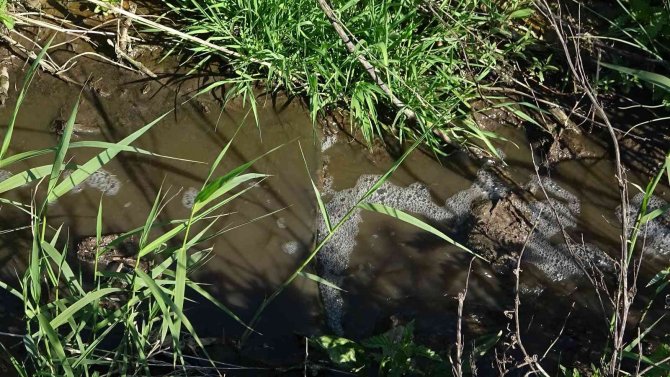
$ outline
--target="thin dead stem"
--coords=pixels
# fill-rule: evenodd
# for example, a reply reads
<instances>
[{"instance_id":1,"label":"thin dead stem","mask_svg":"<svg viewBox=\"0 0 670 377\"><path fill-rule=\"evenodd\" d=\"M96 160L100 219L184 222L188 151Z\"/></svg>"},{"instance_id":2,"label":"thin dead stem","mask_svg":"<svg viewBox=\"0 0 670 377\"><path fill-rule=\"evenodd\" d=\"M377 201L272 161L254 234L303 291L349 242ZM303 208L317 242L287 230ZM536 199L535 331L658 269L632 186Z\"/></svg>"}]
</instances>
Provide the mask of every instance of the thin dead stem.
<instances>
[{"instance_id":1,"label":"thin dead stem","mask_svg":"<svg viewBox=\"0 0 670 377\"><path fill-rule=\"evenodd\" d=\"M463 377L462 358L464 347L464 341L462 331L462 323L464 303L467 296L467 294L472 266L475 259L474 256L470 261L463 291L458 293L458 317L457 321L456 344L456 361L452 367L453 374L457 377Z\"/></svg>"},{"instance_id":2,"label":"thin dead stem","mask_svg":"<svg viewBox=\"0 0 670 377\"><path fill-rule=\"evenodd\" d=\"M522 258L527 246L530 241L542 215L542 210L541 210L530 231L526 238L519 254L516 267L514 271L515 279L515 291L514 310L515 332L515 340L524 356L524 362L517 367L528 365L535 374L540 374L545 377L549 377L549 375L539 363L536 355L530 356L522 342L520 321L519 317L520 299L519 288L520 282L521 264Z\"/></svg>"},{"instance_id":3,"label":"thin dead stem","mask_svg":"<svg viewBox=\"0 0 670 377\"><path fill-rule=\"evenodd\" d=\"M573 38L575 34L570 26L562 22L560 15L561 8L559 3L558 10L559 14L555 15L551 7L546 0L537 0L535 4L537 9L545 16L554 30L565 55L567 63L574 79L575 86L582 90L589 99L596 113L605 124L610 136L615 158L615 178L619 189L621 205L621 217L620 254L618 262L617 287L613 300L615 309L612 330L612 338L613 344L611 358L607 363L608 373L613 376L620 376L620 369L622 353L624 346L624 339L629 311L635 296L634 288L636 284L635 278L630 282L629 271L630 259L633 253L629 253L627 238L629 234L628 189L625 172L621 160L621 155L618 140L614 129L589 80L584 68L580 51L580 38ZM569 39L572 43L572 50L568 44Z\"/></svg>"}]
</instances>

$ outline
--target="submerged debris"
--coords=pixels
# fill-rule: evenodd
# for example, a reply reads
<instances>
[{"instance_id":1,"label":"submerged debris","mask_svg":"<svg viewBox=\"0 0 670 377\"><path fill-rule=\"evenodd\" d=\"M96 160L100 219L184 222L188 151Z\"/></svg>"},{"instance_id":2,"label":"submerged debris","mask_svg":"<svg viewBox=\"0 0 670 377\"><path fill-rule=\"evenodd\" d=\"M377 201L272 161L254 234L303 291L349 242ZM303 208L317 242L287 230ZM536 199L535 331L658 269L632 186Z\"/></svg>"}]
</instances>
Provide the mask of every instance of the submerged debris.
<instances>
[{"instance_id":1,"label":"submerged debris","mask_svg":"<svg viewBox=\"0 0 670 377\"><path fill-rule=\"evenodd\" d=\"M98 134L101 132L100 128L96 125L85 124L79 123L74 123L72 132L75 134ZM51 130L54 133L59 136L61 136L65 130L67 120L59 118L52 123Z\"/></svg>"},{"instance_id":2,"label":"submerged debris","mask_svg":"<svg viewBox=\"0 0 670 377\"><path fill-rule=\"evenodd\" d=\"M102 235L99 245L96 237L89 237L83 238L77 245L76 250L77 260L91 264L95 264L97 259L98 268L110 270L116 270L117 272L134 270L137 264L137 260L136 256L139 250L139 246L135 237L130 237L117 241L121 235L119 234ZM144 259L139 262L138 267L142 270L147 272L151 263Z\"/></svg>"}]
</instances>

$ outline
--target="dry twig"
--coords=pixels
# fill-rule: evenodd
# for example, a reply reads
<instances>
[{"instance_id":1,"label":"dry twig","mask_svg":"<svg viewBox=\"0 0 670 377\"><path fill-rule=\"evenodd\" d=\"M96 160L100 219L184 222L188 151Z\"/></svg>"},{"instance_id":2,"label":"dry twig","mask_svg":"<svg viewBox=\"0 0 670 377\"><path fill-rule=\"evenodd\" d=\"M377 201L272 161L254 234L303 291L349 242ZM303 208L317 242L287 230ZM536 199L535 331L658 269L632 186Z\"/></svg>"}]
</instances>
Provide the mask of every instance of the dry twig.
<instances>
[{"instance_id":1,"label":"dry twig","mask_svg":"<svg viewBox=\"0 0 670 377\"><path fill-rule=\"evenodd\" d=\"M620 243L619 270L617 275L618 285L613 302L615 310L614 321L612 328L613 347L611 358L608 363L608 373L613 376L619 376L622 353L624 346L624 339L629 311L635 296L636 280L629 281L629 274L630 258L627 239L629 234L628 191L626 176L621 161L621 155L617 136L608 116L600 102L595 91L591 85L585 71L580 53L579 38L575 38L571 28L561 21L560 15L555 15L546 0L537 0L535 4L537 9L545 16L554 30L565 55L567 63L575 81L575 85L579 87L589 99L596 113L605 124L610 136L615 156L615 177L619 189L621 204L621 226ZM568 45L568 38L572 41L574 53Z\"/></svg>"}]
</instances>

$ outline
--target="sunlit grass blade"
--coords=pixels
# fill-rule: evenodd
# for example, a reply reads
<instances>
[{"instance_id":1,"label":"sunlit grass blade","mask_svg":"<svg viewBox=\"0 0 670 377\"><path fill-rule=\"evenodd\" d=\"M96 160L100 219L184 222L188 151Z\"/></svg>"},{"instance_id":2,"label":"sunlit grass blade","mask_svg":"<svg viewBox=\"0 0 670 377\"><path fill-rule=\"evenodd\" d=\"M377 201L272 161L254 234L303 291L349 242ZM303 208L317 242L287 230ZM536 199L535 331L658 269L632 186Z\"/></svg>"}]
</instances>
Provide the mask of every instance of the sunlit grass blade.
<instances>
[{"instance_id":1,"label":"sunlit grass blade","mask_svg":"<svg viewBox=\"0 0 670 377\"><path fill-rule=\"evenodd\" d=\"M162 198L162 184L157 193L153 203L142 230L139 242L140 249L145 246L151 230L157 218ZM138 256L138 261L140 259Z\"/></svg>"},{"instance_id":2,"label":"sunlit grass blade","mask_svg":"<svg viewBox=\"0 0 670 377\"><path fill-rule=\"evenodd\" d=\"M111 287L112 288L102 288L89 292L76 302L68 307L52 320L50 324L53 329L56 329L62 325L79 311L93 302L98 300L112 293L120 291L120 289Z\"/></svg>"},{"instance_id":3,"label":"sunlit grass blade","mask_svg":"<svg viewBox=\"0 0 670 377\"><path fill-rule=\"evenodd\" d=\"M343 289L331 282L317 275L316 275L302 271L298 274L301 276L311 280L319 284L322 284L337 290L344 292L346 292L347 291Z\"/></svg>"},{"instance_id":4,"label":"sunlit grass blade","mask_svg":"<svg viewBox=\"0 0 670 377\"><path fill-rule=\"evenodd\" d=\"M39 221L37 216L33 212L33 217L31 229L33 237L28 270L29 286L28 285L30 297L32 303L39 303L41 299L41 284L40 280L42 276L41 273L41 256L39 243L40 237Z\"/></svg>"},{"instance_id":5,"label":"sunlit grass blade","mask_svg":"<svg viewBox=\"0 0 670 377\"><path fill-rule=\"evenodd\" d=\"M76 119L80 98L77 97L75 104L67 121L66 121L64 129L56 148L55 154L55 158L48 183L48 188L47 193L51 193L58 181L69 145L73 130L74 124Z\"/></svg>"},{"instance_id":6,"label":"sunlit grass blade","mask_svg":"<svg viewBox=\"0 0 670 377\"><path fill-rule=\"evenodd\" d=\"M209 203L225 194L243 182L250 179L268 177L264 174L252 173L245 175L246 178L242 179L240 175L252 166L255 162L269 154L270 154L282 147L284 145L279 145L257 157L233 169L225 175L208 183L204 186L196 197L193 209L194 214L198 212ZM214 168L221 162L218 156L213 167ZM208 182L213 172L212 168ZM222 157L224 153L220 155Z\"/></svg>"},{"instance_id":7,"label":"sunlit grass blade","mask_svg":"<svg viewBox=\"0 0 670 377\"><path fill-rule=\"evenodd\" d=\"M213 181L201 191L202 195L199 199L197 199L192 210L196 213L208 204L229 192L235 188L248 181L256 179L268 177L266 174L255 173L251 173L239 175L239 172L233 171L225 176Z\"/></svg>"},{"instance_id":8,"label":"sunlit grass blade","mask_svg":"<svg viewBox=\"0 0 670 377\"><path fill-rule=\"evenodd\" d=\"M332 230L332 226L330 220L327 210L323 202L321 195L312 178L309 169L301 144L299 144L301 155L310 180L319 209L322 216L326 225L327 229L329 232Z\"/></svg>"},{"instance_id":9,"label":"sunlit grass blade","mask_svg":"<svg viewBox=\"0 0 670 377\"><path fill-rule=\"evenodd\" d=\"M85 293L81 285L70 266L64 259L62 255L58 252L52 244L46 242L42 242L41 245L43 250L46 254L55 264L59 266L64 278L67 283L76 289L77 293L82 295Z\"/></svg>"},{"instance_id":10,"label":"sunlit grass blade","mask_svg":"<svg viewBox=\"0 0 670 377\"><path fill-rule=\"evenodd\" d=\"M173 111L170 110L146 125L94 157L74 171L68 177L62 181L50 192L47 200L50 204L55 201L60 197L74 188L85 180L92 174L113 159L116 155L122 151L118 146L126 146L134 141L141 136L156 124Z\"/></svg>"},{"instance_id":11,"label":"sunlit grass blade","mask_svg":"<svg viewBox=\"0 0 670 377\"><path fill-rule=\"evenodd\" d=\"M161 310L162 314L162 320L166 325L169 330L172 337L178 342L179 337L178 332L172 319L171 308L171 301L165 292L158 286L154 280L141 270L136 270L135 272L146 285L155 299ZM161 335L161 342L165 342L165 335Z\"/></svg>"},{"instance_id":12,"label":"sunlit grass blade","mask_svg":"<svg viewBox=\"0 0 670 377\"><path fill-rule=\"evenodd\" d=\"M32 168L14 175L0 183L0 194L6 192L41 179L49 175L52 171L52 165L46 165ZM74 167L74 165L67 165L63 167L69 169Z\"/></svg>"},{"instance_id":13,"label":"sunlit grass blade","mask_svg":"<svg viewBox=\"0 0 670 377\"><path fill-rule=\"evenodd\" d=\"M631 75L639 79L650 83L656 85L660 88L666 91L670 92L670 77L665 76L657 73L636 69L633 69L618 65L601 62L600 61L600 65L625 74Z\"/></svg>"},{"instance_id":14,"label":"sunlit grass blade","mask_svg":"<svg viewBox=\"0 0 670 377\"><path fill-rule=\"evenodd\" d=\"M63 346L60 340L58 335L52 327L51 328L50 321L42 314L38 312L37 317L41 328L47 336L50 347L54 352L59 361L62 366L66 376L71 377L75 377L69 361L66 356Z\"/></svg>"},{"instance_id":15,"label":"sunlit grass blade","mask_svg":"<svg viewBox=\"0 0 670 377\"><path fill-rule=\"evenodd\" d=\"M370 211L386 215L405 222L430 233L438 237L472 255L483 260L487 260L463 245L457 242L439 230L419 219L403 211L381 204L369 203L361 203L357 207Z\"/></svg>"},{"instance_id":16,"label":"sunlit grass blade","mask_svg":"<svg viewBox=\"0 0 670 377\"><path fill-rule=\"evenodd\" d=\"M132 146L126 146L104 141L78 141L69 143L69 149L82 148L87 148L108 149L114 146L124 152L132 152L138 154L164 159L168 159L183 162L204 164L204 162L188 159L175 157L156 153ZM57 147L50 147L48 148L38 149L19 153L9 156L0 161L0 168L6 167L18 162L27 160L47 154L55 152Z\"/></svg>"},{"instance_id":17,"label":"sunlit grass blade","mask_svg":"<svg viewBox=\"0 0 670 377\"><path fill-rule=\"evenodd\" d=\"M12 135L15 125L18 113L24 100L29 87L39 66L40 61L42 60L56 35L55 33L44 46L40 52L37 55L24 78L23 84L18 96L17 101L9 121L6 132L4 136L2 146L0 150L0 161L3 159L7 152L11 142Z\"/></svg>"}]
</instances>

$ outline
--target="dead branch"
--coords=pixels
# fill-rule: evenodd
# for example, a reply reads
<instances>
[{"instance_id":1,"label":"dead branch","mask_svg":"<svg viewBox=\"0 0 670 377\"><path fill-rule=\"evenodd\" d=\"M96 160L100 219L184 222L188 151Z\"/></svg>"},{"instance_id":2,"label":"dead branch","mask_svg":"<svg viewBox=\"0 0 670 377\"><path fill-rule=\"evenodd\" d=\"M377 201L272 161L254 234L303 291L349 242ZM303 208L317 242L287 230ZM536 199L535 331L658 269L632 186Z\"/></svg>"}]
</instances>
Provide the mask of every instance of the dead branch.
<instances>
[{"instance_id":1,"label":"dead branch","mask_svg":"<svg viewBox=\"0 0 670 377\"><path fill-rule=\"evenodd\" d=\"M628 190L625 172L621 162L621 155L617 137L607 114L601 104L594 89L591 85L583 67L578 38L572 38L574 34L569 25L567 33L559 15L555 16L546 0L537 0L534 5L544 15L554 30L565 54L567 63L576 83L589 99L598 116L603 120L610 135L615 157L615 177L620 193L622 222L620 240L621 245L618 276L618 287L613 298L615 309L614 324L612 332L613 340L613 347L611 359L608 363L609 374L613 376L619 376L622 352L624 347L624 337L629 311L635 296L634 290L629 287L635 287L636 281L629 282L629 266L630 262L627 239L629 234ZM568 45L567 38L571 38L573 44L574 54Z\"/></svg>"},{"instance_id":2,"label":"dead branch","mask_svg":"<svg viewBox=\"0 0 670 377\"><path fill-rule=\"evenodd\" d=\"M43 71L47 72L61 79L66 82L79 86L83 86L83 84L76 81L64 74L60 67L51 64L44 60L40 60L38 63L40 67ZM37 54L34 52L28 49L15 40L9 36L5 34L0 33L0 38L6 42L18 52L23 55L26 59L31 60L37 59Z\"/></svg>"},{"instance_id":3,"label":"dead branch","mask_svg":"<svg viewBox=\"0 0 670 377\"><path fill-rule=\"evenodd\" d=\"M464 343L462 331L462 323L464 303L467 296L470 276L472 269L472 265L475 259L473 257L470 261L463 291L458 294L458 314L456 338L456 362L451 366L455 377L463 377L462 362L462 358L464 347Z\"/></svg>"},{"instance_id":4,"label":"dead branch","mask_svg":"<svg viewBox=\"0 0 670 377\"><path fill-rule=\"evenodd\" d=\"M127 54L131 49L129 38L129 30L132 25L132 19L126 16L120 17L117 21L117 36L115 48L115 51L120 59L124 57L124 56L120 54ZM133 2L129 2L129 13L135 14L137 9L137 5Z\"/></svg>"},{"instance_id":5,"label":"dead branch","mask_svg":"<svg viewBox=\"0 0 670 377\"><path fill-rule=\"evenodd\" d=\"M526 365L528 365L535 374L541 374L545 377L549 377L549 375L542 367L539 363L536 355L530 356L523 344L521 335L519 314L520 300L519 288L520 282L521 264L522 258L527 246L530 241L542 215L542 209L540 212L525 240L517 260L517 265L514 271L515 279L515 292L514 309L515 331L516 342L518 345L524 356L524 362L519 367Z\"/></svg>"}]
</instances>

